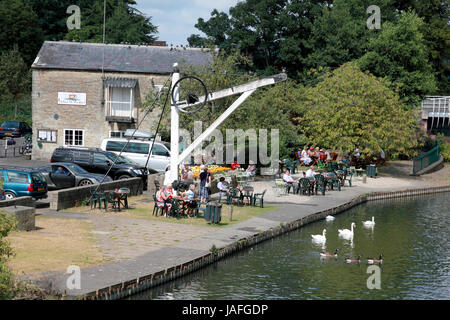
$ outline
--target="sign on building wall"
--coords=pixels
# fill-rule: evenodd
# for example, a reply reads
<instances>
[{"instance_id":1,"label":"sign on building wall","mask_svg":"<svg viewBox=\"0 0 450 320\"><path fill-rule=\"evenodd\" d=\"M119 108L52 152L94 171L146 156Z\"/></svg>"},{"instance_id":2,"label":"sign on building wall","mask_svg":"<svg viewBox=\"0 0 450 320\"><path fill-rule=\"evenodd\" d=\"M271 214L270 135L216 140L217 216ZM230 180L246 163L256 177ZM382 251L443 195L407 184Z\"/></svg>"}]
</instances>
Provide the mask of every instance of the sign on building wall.
<instances>
[{"instance_id":1,"label":"sign on building wall","mask_svg":"<svg viewBox=\"0 0 450 320\"><path fill-rule=\"evenodd\" d=\"M39 142L47 142L56 143L57 141L57 130L45 129L38 129L38 133L37 140Z\"/></svg>"},{"instance_id":2,"label":"sign on building wall","mask_svg":"<svg viewBox=\"0 0 450 320\"><path fill-rule=\"evenodd\" d=\"M69 105L86 105L86 93L82 93L64 92L58 92L58 104Z\"/></svg>"}]
</instances>

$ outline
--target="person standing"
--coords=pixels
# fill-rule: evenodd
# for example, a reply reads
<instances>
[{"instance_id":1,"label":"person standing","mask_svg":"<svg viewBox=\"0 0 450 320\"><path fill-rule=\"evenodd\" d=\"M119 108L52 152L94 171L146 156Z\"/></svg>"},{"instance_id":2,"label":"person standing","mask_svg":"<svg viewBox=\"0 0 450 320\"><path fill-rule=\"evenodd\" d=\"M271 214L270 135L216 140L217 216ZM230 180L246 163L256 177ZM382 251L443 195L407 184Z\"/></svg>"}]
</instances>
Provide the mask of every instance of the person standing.
<instances>
[{"instance_id":1,"label":"person standing","mask_svg":"<svg viewBox=\"0 0 450 320\"><path fill-rule=\"evenodd\" d=\"M204 165L203 164L200 168L202 171L199 176L200 180L200 196L201 202L206 202L209 197L209 193L208 188L210 187L211 183L211 176L209 172L208 173L208 168Z\"/></svg>"}]
</instances>

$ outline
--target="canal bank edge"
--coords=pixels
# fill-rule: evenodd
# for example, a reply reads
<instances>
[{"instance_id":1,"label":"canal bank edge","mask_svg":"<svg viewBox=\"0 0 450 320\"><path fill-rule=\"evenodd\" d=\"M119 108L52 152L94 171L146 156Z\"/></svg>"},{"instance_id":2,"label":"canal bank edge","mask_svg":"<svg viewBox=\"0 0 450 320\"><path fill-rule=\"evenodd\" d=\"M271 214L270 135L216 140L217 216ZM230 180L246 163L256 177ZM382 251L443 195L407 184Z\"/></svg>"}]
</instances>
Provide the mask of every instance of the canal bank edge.
<instances>
[{"instance_id":1,"label":"canal bank edge","mask_svg":"<svg viewBox=\"0 0 450 320\"><path fill-rule=\"evenodd\" d=\"M282 224L281 222L279 227L271 228L248 237L239 239L233 243L222 248L218 248L212 252L200 257L161 271L103 288L77 297L77 299L86 300L115 300L124 298L130 296L176 279L214 263L234 253L289 232L316 221L324 219L328 215L335 215L348 210L360 204L371 201L395 198L407 197L446 192L450 192L450 185L447 186L433 187L414 189L408 189L395 191L373 192L360 195L345 203L335 207L321 211L293 221Z\"/></svg>"}]
</instances>

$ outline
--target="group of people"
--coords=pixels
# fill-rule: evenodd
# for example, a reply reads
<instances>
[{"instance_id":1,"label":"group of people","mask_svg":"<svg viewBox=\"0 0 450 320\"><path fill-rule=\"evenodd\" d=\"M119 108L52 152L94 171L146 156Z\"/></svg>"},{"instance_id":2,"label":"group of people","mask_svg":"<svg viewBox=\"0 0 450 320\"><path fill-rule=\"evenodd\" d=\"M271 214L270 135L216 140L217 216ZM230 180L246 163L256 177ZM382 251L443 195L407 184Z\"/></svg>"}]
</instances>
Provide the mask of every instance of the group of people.
<instances>
[{"instance_id":1,"label":"group of people","mask_svg":"<svg viewBox=\"0 0 450 320\"><path fill-rule=\"evenodd\" d=\"M198 206L196 196L195 185L193 184L190 185L188 190L177 195L177 192L173 188L172 184L170 182L167 186L163 185L156 193L156 205L161 208L162 208L164 217L170 214L174 200L180 200L184 201L187 209L186 213L188 217L193 216L194 209Z\"/></svg>"},{"instance_id":2,"label":"group of people","mask_svg":"<svg viewBox=\"0 0 450 320\"><path fill-rule=\"evenodd\" d=\"M310 146L309 149L307 145L302 150L300 147L296 153L297 163L301 163L306 166L319 163L319 161L322 161L323 163L327 163L332 161L333 160L331 155L329 151L323 148L316 147Z\"/></svg>"},{"instance_id":3,"label":"group of people","mask_svg":"<svg viewBox=\"0 0 450 320\"><path fill-rule=\"evenodd\" d=\"M289 169L286 169L283 175L283 181L288 184L291 184L293 188L294 192L299 189L299 180L292 177ZM315 169L313 165L311 165L304 175L304 178L310 179L310 183L314 184L315 182L315 177L316 173Z\"/></svg>"}]
</instances>

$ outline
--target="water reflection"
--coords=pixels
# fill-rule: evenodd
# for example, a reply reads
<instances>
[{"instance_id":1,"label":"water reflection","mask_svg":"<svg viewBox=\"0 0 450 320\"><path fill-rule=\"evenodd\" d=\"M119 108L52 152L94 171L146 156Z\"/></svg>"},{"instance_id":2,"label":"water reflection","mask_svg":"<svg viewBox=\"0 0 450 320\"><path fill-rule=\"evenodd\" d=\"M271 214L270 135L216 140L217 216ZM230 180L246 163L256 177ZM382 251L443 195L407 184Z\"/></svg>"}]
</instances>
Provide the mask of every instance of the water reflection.
<instances>
[{"instance_id":1,"label":"water reflection","mask_svg":"<svg viewBox=\"0 0 450 320\"><path fill-rule=\"evenodd\" d=\"M256 246L251 250L241 252L212 266L191 274L183 278L133 297L135 299L311 299L450 299L450 247L449 242L450 226L447 221L450 211L450 198L446 193L437 195L372 202L354 208L343 214L337 215L335 220L331 223L324 220L304 227L298 230ZM369 277L367 257L377 257L383 252L383 263L380 267L381 289L369 289L366 284ZM338 229L348 228L353 221L357 224L352 238L346 240L339 237ZM311 234L321 234L326 227L326 243L314 244L311 240ZM319 256L321 251L334 252L336 248L340 248L337 258L323 259ZM370 219L375 216L376 228L362 228L362 222ZM361 262L348 263L344 261L346 257L356 258L361 254Z\"/></svg>"}]
</instances>

